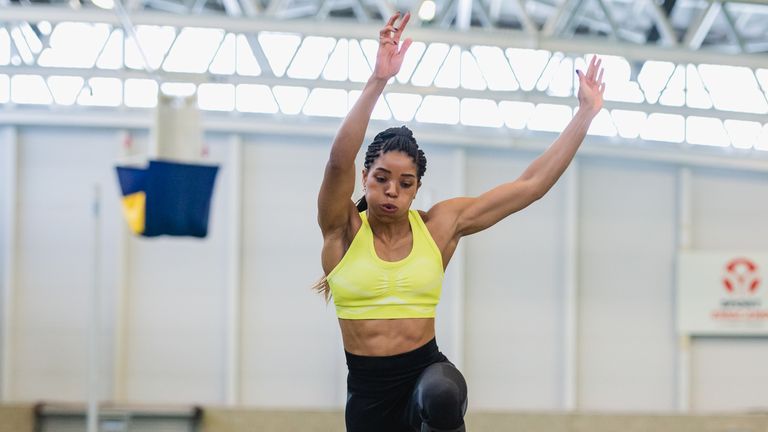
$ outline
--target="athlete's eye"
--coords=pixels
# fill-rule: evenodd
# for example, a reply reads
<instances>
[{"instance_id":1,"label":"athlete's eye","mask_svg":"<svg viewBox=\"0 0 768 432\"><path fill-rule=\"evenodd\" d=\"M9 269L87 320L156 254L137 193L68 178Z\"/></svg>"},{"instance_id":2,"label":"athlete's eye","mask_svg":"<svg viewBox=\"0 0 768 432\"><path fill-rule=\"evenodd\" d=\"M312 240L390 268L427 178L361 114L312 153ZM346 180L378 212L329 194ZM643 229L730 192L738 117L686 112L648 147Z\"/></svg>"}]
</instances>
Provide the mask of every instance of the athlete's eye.
<instances>
[{"instance_id":1,"label":"athlete's eye","mask_svg":"<svg viewBox=\"0 0 768 432\"><path fill-rule=\"evenodd\" d=\"M386 178L384 177L375 177L376 181L380 183L382 183L386 182Z\"/></svg>"}]
</instances>

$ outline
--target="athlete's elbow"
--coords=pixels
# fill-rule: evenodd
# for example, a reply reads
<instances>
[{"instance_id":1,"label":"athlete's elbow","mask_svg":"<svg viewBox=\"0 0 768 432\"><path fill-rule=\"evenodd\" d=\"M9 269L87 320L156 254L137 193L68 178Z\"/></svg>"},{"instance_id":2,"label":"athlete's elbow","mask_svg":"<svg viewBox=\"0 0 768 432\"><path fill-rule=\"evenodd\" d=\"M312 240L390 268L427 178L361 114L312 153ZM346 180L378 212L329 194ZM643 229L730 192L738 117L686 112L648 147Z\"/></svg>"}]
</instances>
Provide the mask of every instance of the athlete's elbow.
<instances>
[{"instance_id":1,"label":"athlete's elbow","mask_svg":"<svg viewBox=\"0 0 768 432\"><path fill-rule=\"evenodd\" d=\"M550 189L551 189L552 185L545 181L541 180L532 180L528 182L528 186L526 189L526 197L530 204L544 197Z\"/></svg>"},{"instance_id":2,"label":"athlete's elbow","mask_svg":"<svg viewBox=\"0 0 768 432\"><path fill-rule=\"evenodd\" d=\"M326 165L326 173L333 174L344 172L354 166L354 159L351 160L347 157L341 155L337 155L331 154Z\"/></svg>"},{"instance_id":3,"label":"athlete's elbow","mask_svg":"<svg viewBox=\"0 0 768 432\"><path fill-rule=\"evenodd\" d=\"M544 197L549 191L551 188L551 186L545 186L536 189L533 194L533 201L537 201Z\"/></svg>"}]
</instances>

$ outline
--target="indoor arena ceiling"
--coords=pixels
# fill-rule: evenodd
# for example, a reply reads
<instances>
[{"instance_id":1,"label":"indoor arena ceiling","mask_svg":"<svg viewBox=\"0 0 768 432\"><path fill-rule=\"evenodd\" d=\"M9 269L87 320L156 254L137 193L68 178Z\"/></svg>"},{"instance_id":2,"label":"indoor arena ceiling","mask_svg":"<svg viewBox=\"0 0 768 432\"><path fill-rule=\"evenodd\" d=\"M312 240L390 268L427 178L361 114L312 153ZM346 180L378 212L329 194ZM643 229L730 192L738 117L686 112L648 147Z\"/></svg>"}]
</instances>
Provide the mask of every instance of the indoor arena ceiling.
<instances>
[{"instance_id":1,"label":"indoor arena ceiling","mask_svg":"<svg viewBox=\"0 0 768 432\"><path fill-rule=\"evenodd\" d=\"M432 128L438 141L474 142L482 132L485 142L505 146L529 138L538 145L563 128L576 108L576 72L594 52L602 56L606 70L606 105L589 130L610 146L626 142L621 148L664 146L686 156L702 147L719 147L717 155L737 156L754 162L754 150L759 150L762 167L768 159L768 0L729 1L709 0L108 0L0 0L0 124L77 124L83 126L146 127L146 109L155 107L158 93L181 96L195 93L213 131L298 133L285 118L317 125L314 135L332 135L370 73L377 47L375 28L396 11L413 11L407 34L415 40L403 67L372 115L374 120L423 123L424 128Z\"/></svg>"},{"instance_id":2,"label":"indoor arena ceiling","mask_svg":"<svg viewBox=\"0 0 768 432\"><path fill-rule=\"evenodd\" d=\"M115 8L118 14L124 11L126 15L139 11L160 11L183 15L209 15L258 17L289 20L301 19L376 22L398 10L414 11L414 24L423 27L474 29L515 29L533 36L564 38L592 36L638 44L678 45L687 48L709 47L725 53L768 53L768 0L721 1L715 0L419 0L125 0ZM97 8L96 4L107 5L119 0L0 0L0 6L15 8L57 8L82 11Z\"/></svg>"}]
</instances>

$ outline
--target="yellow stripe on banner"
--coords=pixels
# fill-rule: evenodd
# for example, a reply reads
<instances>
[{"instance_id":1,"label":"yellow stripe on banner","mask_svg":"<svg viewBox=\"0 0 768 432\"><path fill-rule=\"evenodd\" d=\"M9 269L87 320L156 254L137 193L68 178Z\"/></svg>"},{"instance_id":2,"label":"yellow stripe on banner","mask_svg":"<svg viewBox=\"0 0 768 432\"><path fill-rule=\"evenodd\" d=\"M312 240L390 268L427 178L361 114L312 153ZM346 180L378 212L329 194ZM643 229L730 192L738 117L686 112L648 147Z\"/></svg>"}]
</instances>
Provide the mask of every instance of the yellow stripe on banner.
<instances>
[{"instance_id":1,"label":"yellow stripe on banner","mask_svg":"<svg viewBox=\"0 0 768 432\"><path fill-rule=\"evenodd\" d=\"M137 192L132 194L124 196L122 200L124 214L130 229L136 234L142 234L145 228L145 219L146 197L145 192Z\"/></svg>"}]
</instances>

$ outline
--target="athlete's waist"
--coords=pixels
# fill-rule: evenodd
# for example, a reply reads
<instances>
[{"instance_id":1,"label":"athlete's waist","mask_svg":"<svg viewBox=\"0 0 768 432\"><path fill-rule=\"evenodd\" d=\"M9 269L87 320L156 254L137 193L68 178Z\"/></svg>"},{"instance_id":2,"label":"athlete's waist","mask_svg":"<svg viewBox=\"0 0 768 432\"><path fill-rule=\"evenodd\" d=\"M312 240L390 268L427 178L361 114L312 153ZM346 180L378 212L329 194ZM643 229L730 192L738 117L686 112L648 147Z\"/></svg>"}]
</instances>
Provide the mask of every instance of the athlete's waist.
<instances>
[{"instance_id":1,"label":"athlete's waist","mask_svg":"<svg viewBox=\"0 0 768 432\"><path fill-rule=\"evenodd\" d=\"M433 317L424 319L382 319L354 320L338 319L346 352L366 357L373 356L387 356L396 355L417 349L435 337L435 321Z\"/></svg>"},{"instance_id":2,"label":"athlete's waist","mask_svg":"<svg viewBox=\"0 0 768 432\"><path fill-rule=\"evenodd\" d=\"M368 372L377 373L384 373L388 371L406 370L412 367L421 367L444 359L438 348L435 337L417 348L398 354L383 356L372 356L353 354L345 350L346 361L350 372L357 373L364 373Z\"/></svg>"},{"instance_id":3,"label":"athlete's waist","mask_svg":"<svg viewBox=\"0 0 768 432\"><path fill-rule=\"evenodd\" d=\"M420 304L388 304L372 305L358 304L354 305L336 304L336 309L337 317L341 319L357 320L368 319L396 319L419 318L435 318L437 302L431 302Z\"/></svg>"}]
</instances>

